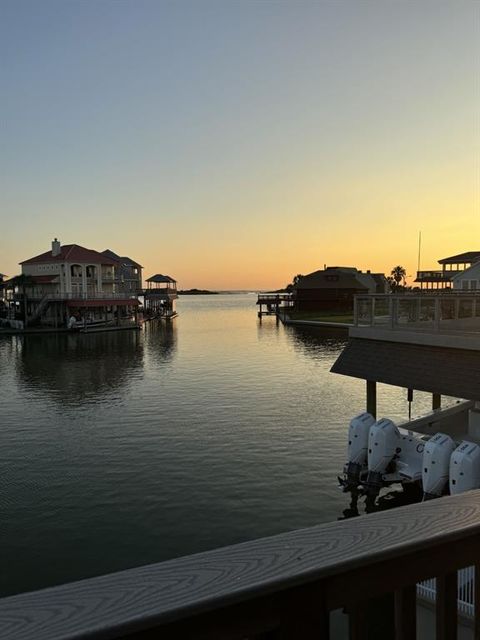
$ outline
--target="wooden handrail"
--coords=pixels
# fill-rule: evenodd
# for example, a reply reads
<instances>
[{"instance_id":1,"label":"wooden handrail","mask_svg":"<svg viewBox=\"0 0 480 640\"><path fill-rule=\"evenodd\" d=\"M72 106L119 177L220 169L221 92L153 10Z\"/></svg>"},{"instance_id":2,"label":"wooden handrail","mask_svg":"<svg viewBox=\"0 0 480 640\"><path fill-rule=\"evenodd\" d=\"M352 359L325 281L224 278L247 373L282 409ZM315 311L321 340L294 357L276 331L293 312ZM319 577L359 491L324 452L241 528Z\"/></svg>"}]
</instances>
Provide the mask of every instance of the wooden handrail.
<instances>
[{"instance_id":1,"label":"wooden handrail","mask_svg":"<svg viewBox=\"0 0 480 640\"><path fill-rule=\"evenodd\" d=\"M328 631L328 612L341 606L353 607L381 594L396 592L397 615L412 606L412 587L418 581L434 576L440 577L440 607L436 620L445 620L446 611L452 613L452 575L457 569L478 563L480 555L480 494L479 490L463 494L287 533L156 564L11 597L0 600L0 626L2 640L70 640L84 638L238 638L276 628L283 629L283 637L318 637L319 628ZM299 636L297 631L303 624L307 630Z\"/></svg>"}]
</instances>

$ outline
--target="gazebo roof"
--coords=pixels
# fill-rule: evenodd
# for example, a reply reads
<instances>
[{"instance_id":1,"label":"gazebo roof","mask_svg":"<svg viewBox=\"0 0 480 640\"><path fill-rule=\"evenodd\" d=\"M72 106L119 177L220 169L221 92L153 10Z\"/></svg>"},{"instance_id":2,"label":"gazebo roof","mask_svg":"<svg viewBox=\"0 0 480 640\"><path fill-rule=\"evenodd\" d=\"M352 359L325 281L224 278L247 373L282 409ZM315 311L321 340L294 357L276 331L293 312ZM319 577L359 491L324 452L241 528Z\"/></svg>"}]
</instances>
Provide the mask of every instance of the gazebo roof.
<instances>
[{"instance_id":1,"label":"gazebo roof","mask_svg":"<svg viewBox=\"0 0 480 640\"><path fill-rule=\"evenodd\" d=\"M146 280L147 282L156 283L177 283L174 279L167 275L157 274L155 274Z\"/></svg>"}]
</instances>

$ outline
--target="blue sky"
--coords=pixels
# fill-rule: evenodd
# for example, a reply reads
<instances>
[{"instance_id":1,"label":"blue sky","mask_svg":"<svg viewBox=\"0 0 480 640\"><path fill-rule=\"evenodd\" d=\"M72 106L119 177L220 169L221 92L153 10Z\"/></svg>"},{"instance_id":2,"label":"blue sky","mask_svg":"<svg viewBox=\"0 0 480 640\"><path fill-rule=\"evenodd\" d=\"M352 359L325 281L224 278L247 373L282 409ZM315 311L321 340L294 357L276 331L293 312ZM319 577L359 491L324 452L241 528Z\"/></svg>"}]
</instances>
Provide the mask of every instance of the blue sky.
<instances>
[{"instance_id":1,"label":"blue sky","mask_svg":"<svg viewBox=\"0 0 480 640\"><path fill-rule=\"evenodd\" d=\"M426 269L442 256L479 247L470 241L480 231L479 174L480 3L463 0L403 2L240 2L52 1L0 2L0 69L2 137L0 159L0 271L13 274L19 261L47 249L53 237L99 249L108 247L141 261L149 272L171 272L183 286L234 288L280 286L294 274L337 262L386 271L399 262L412 271L416 262L416 240L420 227L424 236Z\"/></svg>"}]
</instances>

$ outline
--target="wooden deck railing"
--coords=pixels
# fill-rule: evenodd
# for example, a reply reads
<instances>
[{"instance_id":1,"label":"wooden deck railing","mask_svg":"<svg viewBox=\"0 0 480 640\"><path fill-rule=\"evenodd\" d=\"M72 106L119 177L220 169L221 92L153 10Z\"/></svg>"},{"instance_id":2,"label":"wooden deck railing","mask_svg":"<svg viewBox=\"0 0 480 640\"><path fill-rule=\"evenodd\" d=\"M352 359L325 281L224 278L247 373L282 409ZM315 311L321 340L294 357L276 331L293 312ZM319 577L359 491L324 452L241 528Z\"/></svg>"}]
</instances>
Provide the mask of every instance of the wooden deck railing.
<instances>
[{"instance_id":1,"label":"wooden deck railing","mask_svg":"<svg viewBox=\"0 0 480 640\"><path fill-rule=\"evenodd\" d=\"M257 299L257 304L263 304L280 302L287 301L291 301L293 297L291 293L284 293L280 294L270 293L259 293Z\"/></svg>"},{"instance_id":2,"label":"wooden deck railing","mask_svg":"<svg viewBox=\"0 0 480 640\"><path fill-rule=\"evenodd\" d=\"M0 633L2 640L143 639L228 639L255 638L267 633L274 638L305 640L329 637L329 611L345 606L350 613L351 638L367 638L364 613L367 601L383 594L394 594L395 616L391 631L385 638L415 639L416 583L432 576L437 577L436 638L454 640L457 626L456 570L469 565L480 565L480 490L468 493L297 531L177 559L0 600ZM480 631L477 620L476 639Z\"/></svg>"}]
</instances>

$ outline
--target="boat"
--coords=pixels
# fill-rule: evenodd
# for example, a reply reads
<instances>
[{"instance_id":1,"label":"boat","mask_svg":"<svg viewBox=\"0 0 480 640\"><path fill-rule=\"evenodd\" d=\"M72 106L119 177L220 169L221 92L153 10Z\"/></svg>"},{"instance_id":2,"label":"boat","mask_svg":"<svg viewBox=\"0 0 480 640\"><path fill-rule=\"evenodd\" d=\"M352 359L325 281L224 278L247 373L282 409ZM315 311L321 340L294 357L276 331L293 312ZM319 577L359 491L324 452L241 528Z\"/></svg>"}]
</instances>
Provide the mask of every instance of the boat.
<instances>
[{"instance_id":1,"label":"boat","mask_svg":"<svg viewBox=\"0 0 480 640\"><path fill-rule=\"evenodd\" d=\"M451 410L442 410L446 429L428 435L424 417L417 420L419 432L414 430L415 424L398 425L388 418L375 419L370 413L364 412L351 419L348 431L347 459L339 480L342 490L351 494L351 508L356 508L359 497L365 496L367 512L375 509L382 490L399 484L412 500L428 500L447 494L457 494L480 487L480 442L468 428L476 416L475 405L470 401L461 401ZM465 422L467 416L467 429L463 434L459 429ZM433 412L437 423L442 422L440 414ZM452 422L457 429L452 428Z\"/></svg>"}]
</instances>

